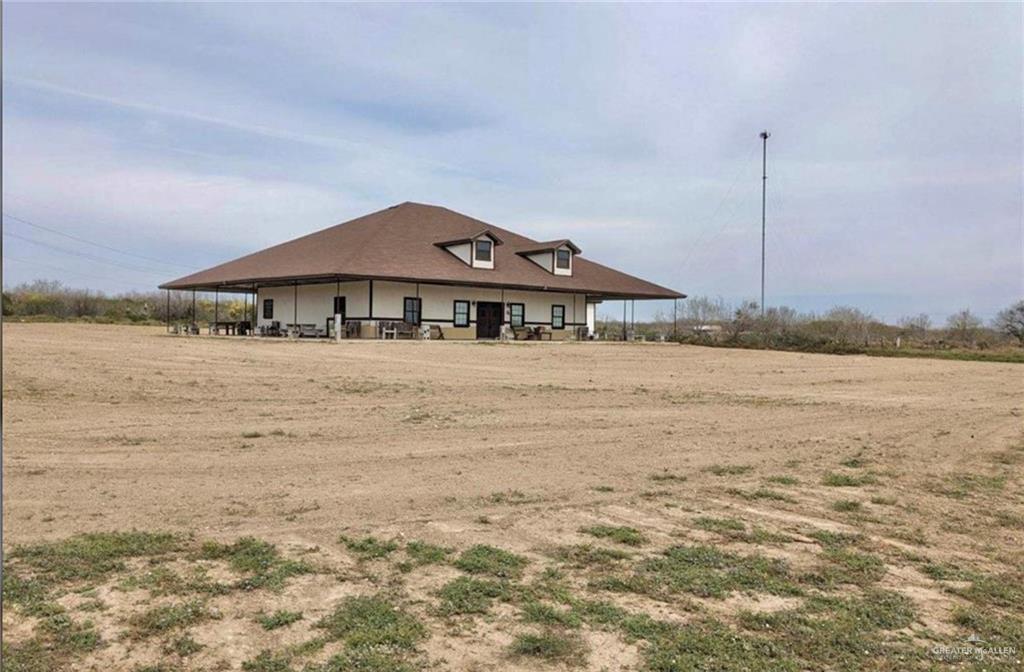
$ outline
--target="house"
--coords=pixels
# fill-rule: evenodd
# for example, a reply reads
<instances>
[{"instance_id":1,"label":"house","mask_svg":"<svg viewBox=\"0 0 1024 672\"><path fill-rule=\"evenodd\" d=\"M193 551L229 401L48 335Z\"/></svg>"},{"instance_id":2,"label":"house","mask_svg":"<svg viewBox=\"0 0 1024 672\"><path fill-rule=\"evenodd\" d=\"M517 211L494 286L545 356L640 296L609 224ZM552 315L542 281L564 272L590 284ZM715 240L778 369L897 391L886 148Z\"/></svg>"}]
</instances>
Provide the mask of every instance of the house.
<instances>
[{"instance_id":1,"label":"house","mask_svg":"<svg viewBox=\"0 0 1024 672\"><path fill-rule=\"evenodd\" d=\"M433 333L446 339L496 338L511 327L519 332L538 327L555 340L594 332L596 305L606 300L677 299L686 295L587 260L578 245L567 239L540 242L442 207L407 202L268 248L161 285L161 289L243 293L253 297L253 324L265 333L269 328L305 325L319 334L330 334L337 313L351 336L378 337L385 322L434 328Z\"/></svg>"}]
</instances>

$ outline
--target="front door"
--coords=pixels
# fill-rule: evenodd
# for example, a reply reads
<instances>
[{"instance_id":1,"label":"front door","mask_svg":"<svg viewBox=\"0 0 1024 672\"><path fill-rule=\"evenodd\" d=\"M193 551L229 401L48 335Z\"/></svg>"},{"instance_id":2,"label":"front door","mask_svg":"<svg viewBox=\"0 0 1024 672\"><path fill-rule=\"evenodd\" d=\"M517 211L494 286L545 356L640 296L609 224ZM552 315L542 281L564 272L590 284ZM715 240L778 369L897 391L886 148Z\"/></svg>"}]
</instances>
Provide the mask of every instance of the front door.
<instances>
[{"instance_id":1,"label":"front door","mask_svg":"<svg viewBox=\"0 0 1024 672\"><path fill-rule=\"evenodd\" d=\"M477 327L476 338L498 338L500 334L502 319L502 304L497 302L477 302Z\"/></svg>"}]
</instances>

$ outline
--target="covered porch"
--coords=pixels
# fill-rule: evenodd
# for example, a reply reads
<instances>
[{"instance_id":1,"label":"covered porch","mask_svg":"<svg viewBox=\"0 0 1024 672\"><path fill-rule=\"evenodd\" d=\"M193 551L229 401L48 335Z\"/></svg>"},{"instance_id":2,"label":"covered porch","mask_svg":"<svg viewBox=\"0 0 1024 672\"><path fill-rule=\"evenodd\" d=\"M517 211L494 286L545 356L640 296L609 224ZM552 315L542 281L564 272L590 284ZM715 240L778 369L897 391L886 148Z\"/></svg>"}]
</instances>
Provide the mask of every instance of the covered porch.
<instances>
[{"instance_id":1,"label":"covered porch","mask_svg":"<svg viewBox=\"0 0 1024 672\"><path fill-rule=\"evenodd\" d=\"M391 279L338 276L297 279L167 288L168 314L167 328L170 333L304 339L525 340L594 340L598 306L603 302L623 302L624 318L639 297L629 297L511 287L431 283ZM189 300L185 313L172 320L170 307L173 291L180 307L183 292ZM631 325L624 319L622 333L605 334L614 340L631 340Z\"/></svg>"}]
</instances>

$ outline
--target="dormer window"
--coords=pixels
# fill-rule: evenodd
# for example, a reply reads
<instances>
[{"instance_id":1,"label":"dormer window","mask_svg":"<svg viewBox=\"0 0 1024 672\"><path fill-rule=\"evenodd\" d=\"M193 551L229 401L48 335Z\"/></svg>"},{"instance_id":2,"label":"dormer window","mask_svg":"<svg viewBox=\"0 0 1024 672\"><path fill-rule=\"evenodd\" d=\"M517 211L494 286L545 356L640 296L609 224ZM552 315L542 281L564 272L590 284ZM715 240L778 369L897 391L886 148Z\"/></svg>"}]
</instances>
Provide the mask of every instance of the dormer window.
<instances>
[{"instance_id":1,"label":"dormer window","mask_svg":"<svg viewBox=\"0 0 1024 672\"><path fill-rule=\"evenodd\" d=\"M488 269L495 269L495 246L502 244L502 240L490 230L484 230L472 236L435 243L439 247L445 250L473 268Z\"/></svg>"},{"instance_id":2,"label":"dormer window","mask_svg":"<svg viewBox=\"0 0 1024 672\"><path fill-rule=\"evenodd\" d=\"M567 276L573 276L573 259L575 255L580 254L581 250L569 240L561 240L538 243L517 251L517 253L554 275Z\"/></svg>"},{"instance_id":3,"label":"dormer window","mask_svg":"<svg viewBox=\"0 0 1024 672\"><path fill-rule=\"evenodd\" d=\"M475 260L483 262L492 262L492 255L493 243L488 239L484 239L475 241Z\"/></svg>"}]
</instances>

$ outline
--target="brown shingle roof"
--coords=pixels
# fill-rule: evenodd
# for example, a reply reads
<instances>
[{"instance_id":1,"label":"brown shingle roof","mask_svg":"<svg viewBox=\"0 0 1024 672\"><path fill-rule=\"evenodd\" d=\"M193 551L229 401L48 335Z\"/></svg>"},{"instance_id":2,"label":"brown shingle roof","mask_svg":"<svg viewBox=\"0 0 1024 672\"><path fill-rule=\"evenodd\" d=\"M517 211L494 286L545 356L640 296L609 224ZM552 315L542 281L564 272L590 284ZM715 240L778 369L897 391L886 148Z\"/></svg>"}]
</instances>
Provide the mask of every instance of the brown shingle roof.
<instances>
[{"instance_id":1,"label":"brown shingle roof","mask_svg":"<svg viewBox=\"0 0 1024 672\"><path fill-rule=\"evenodd\" d=\"M555 250L563 246L568 246L574 254L581 254L582 250L569 239L561 239L553 241L538 242L524 248L517 250L517 254L532 254L542 252L547 252Z\"/></svg>"},{"instance_id":2,"label":"brown shingle roof","mask_svg":"<svg viewBox=\"0 0 1024 672\"><path fill-rule=\"evenodd\" d=\"M574 260L572 276L553 275L515 252L538 248L538 242L442 207L407 202L316 232L160 285L167 289L211 289L287 283L298 280L346 278L369 278L453 284L571 291L607 297L668 299L686 297L679 293L579 257ZM493 270L473 268L435 245L436 241L465 239L479 234L482 230L493 231L506 245L496 254Z\"/></svg>"}]
</instances>

